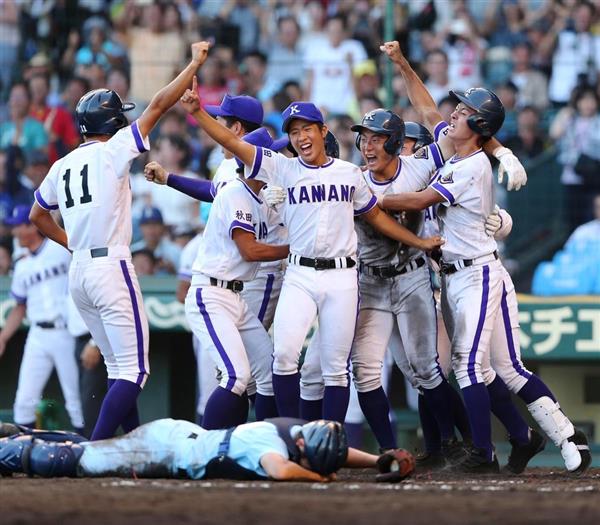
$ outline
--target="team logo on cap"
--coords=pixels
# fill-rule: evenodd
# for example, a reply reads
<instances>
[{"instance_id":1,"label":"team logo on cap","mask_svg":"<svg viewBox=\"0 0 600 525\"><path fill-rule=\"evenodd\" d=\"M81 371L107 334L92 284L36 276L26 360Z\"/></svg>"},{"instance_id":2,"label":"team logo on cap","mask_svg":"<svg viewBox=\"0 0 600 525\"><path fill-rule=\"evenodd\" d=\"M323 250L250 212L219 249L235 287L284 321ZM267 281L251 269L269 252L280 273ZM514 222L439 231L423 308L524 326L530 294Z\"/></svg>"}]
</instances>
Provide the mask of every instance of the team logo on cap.
<instances>
[{"instance_id":1,"label":"team logo on cap","mask_svg":"<svg viewBox=\"0 0 600 525\"><path fill-rule=\"evenodd\" d=\"M375 119L374 118L375 111L370 111L372 112L367 113L364 118L365 122L367 120L371 121Z\"/></svg>"},{"instance_id":2,"label":"team logo on cap","mask_svg":"<svg viewBox=\"0 0 600 525\"><path fill-rule=\"evenodd\" d=\"M297 105L292 105L290 109L290 115L293 115L297 113L300 113L300 110L299 110Z\"/></svg>"}]
</instances>

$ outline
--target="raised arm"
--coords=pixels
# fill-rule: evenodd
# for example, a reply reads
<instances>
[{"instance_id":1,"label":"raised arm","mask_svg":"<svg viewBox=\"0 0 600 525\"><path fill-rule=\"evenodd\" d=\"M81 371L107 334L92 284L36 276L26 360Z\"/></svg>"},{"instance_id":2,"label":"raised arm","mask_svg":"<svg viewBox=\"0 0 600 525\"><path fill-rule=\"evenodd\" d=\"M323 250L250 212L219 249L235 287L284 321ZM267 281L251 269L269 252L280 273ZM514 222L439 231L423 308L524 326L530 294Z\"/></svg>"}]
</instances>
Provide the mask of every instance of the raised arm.
<instances>
[{"instance_id":1,"label":"raised arm","mask_svg":"<svg viewBox=\"0 0 600 525\"><path fill-rule=\"evenodd\" d=\"M197 69L203 64L206 59L210 44L207 42L198 42L191 45L192 56L191 61L181 73L170 83L155 94L150 103L138 120L138 127L141 134L146 137L150 132L164 113L175 104L184 93L186 89L195 78Z\"/></svg>"},{"instance_id":2,"label":"raised arm","mask_svg":"<svg viewBox=\"0 0 600 525\"><path fill-rule=\"evenodd\" d=\"M187 89L181 98L181 102L184 107L195 119L211 138L217 142L248 166L252 165L255 157L256 147L240 139L226 127L222 125L205 111L201 108L200 101L197 90L197 81L195 76L194 76L191 90Z\"/></svg>"}]
</instances>

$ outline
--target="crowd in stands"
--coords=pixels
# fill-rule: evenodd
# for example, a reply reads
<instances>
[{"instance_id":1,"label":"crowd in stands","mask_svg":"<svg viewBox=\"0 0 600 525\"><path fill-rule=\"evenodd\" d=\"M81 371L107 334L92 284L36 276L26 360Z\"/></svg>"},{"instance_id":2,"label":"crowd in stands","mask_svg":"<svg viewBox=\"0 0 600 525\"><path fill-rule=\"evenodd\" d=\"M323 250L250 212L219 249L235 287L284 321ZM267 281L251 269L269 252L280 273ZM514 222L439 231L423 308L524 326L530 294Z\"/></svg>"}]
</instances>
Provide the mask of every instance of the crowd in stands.
<instances>
[{"instance_id":1,"label":"crowd in stands","mask_svg":"<svg viewBox=\"0 0 600 525\"><path fill-rule=\"evenodd\" d=\"M389 105L407 120L418 120L400 75L394 75L389 94L383 86L386 63L379 51L388 14L386 0L184 0L173 1L123 0L35 1L3 0L0 15L0 224L15 205L32 203L34 191L51 165L81 142L73 112L78 100L87 90L106 86L137 106L128 116L135 120L158 89L169 81L185 61L190 42L201 38L215 41L209 58L199 73L199 93L204 104L219 104L225 94L250 94L264 104L266 125L274 135L281 135L281 112L291 101L309 99L324 110L328 124L340 142L340 158L360 163L350 126L373 108ZM507 117L498 137L529 167L540 157L554 151L562 168L565 218L571 231L593 217L593 200L600 190L600 2L583 0L393 0L393 39L398 39L447 118L453 109L447 90L483 85L495 90L505 105ZM221 149L177 106L164 117L152 139L152 152L133 168L134 250L138 274L175 273L182 246L204 225L209 207L173 191L147 183L140 174L144 161L157 160L169 171L193 177L210 178L222 157ZM6 228L0 225L0 275L10 272L10 261L20 255Z\"/></svg>"}]
</instances>

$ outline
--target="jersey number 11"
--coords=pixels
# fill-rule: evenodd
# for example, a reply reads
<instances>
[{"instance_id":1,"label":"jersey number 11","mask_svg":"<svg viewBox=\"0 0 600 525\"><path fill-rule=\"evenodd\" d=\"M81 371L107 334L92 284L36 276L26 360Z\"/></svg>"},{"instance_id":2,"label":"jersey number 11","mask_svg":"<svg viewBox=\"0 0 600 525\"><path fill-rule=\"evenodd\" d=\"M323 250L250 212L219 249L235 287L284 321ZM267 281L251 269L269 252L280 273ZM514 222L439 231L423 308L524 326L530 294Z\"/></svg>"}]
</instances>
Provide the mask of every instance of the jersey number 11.
<instances>
[{"instance_id":1,"label":"jersey number 11","mask_svg":"<svg viewBox=\"0 0 600 525\"><path fill-rule=\"evenodd\" d=\"M82 180L82 195L80 199L81 204L92 202L92 197L89 192L88 183L88 165L86 164L82 169L80 173ZM65 182L65 194L67 198L65 204L66 208L70 208L74 206L75 202L73 198L70 190L70 186L71 170L67 169L62 178Z\"/></svg>"}]
</instances>

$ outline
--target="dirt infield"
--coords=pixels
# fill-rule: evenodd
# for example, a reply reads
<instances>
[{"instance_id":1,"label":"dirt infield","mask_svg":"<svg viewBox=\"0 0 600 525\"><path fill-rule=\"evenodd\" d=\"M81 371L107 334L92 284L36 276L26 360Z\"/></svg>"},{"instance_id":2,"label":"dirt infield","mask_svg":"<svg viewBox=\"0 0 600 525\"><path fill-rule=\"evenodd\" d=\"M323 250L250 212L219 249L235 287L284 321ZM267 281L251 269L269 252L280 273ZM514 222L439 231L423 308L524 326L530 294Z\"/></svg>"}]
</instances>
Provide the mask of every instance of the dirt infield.
<instances>
[{"instance_id":1,"label":"dirt infield","mask_svg":"<svg viewBox=\"0 0 600 525\"><path fill-rule=\"evenodd\" d=\"M525 476L483 478L468 481L454 479L440 474L435 477L420 475L397 485L374 484L371 471L342 471L337 482L326 485L291 483L114 479L31 479L21 476L0 479L0 521L3 525L60 523L65 525L78 524L125 524L130 525L158 523L250 525L264 523L343 525L354 524L382 525L437 524L462 525L474 523L531 524L558 524L597 525L600 521L600 469L593 469L580 478L569 478L550 469L530 469Z\"/></svg>"}]
</instances>

